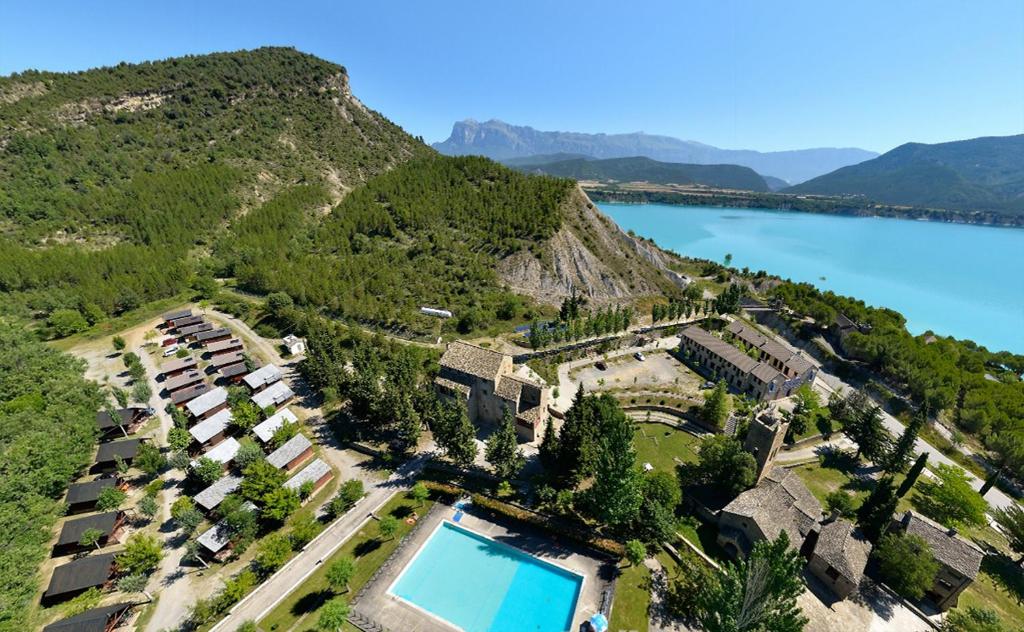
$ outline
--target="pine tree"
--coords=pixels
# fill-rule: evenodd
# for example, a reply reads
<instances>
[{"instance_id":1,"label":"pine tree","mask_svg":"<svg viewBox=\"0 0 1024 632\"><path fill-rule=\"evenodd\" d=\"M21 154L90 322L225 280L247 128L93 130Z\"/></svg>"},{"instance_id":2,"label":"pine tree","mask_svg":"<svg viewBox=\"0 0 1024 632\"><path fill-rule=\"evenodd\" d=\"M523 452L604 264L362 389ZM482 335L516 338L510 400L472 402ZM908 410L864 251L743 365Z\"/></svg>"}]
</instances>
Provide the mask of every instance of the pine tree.
<instances>
[{"instance_id":1,"label":"pine tree","mask_svg":"<svg viewBox=\"0 0 1024 632\"><path fill-rule=\"evenodd\" d=\"M566 413L559 438L559 466L561 471L572 483L576 483L590 475L594 471L600 420L596 413L595 404L597 398L586 396L581 382L578 388L573 404Z\"/></svg>"},{"instance_id":2,"label":"pine tree","mask_svg":"<svg viewBox=\"0 0 1024 632\"><path fill-rule=\"evenodd\" d=\"M488 438L485 452L486 458L494 468L498 476L506 480L514 478L526 463L522 451L518 446L513 416L510 410L506 409L501 423L497 431Z\"/></svg>"},{"instance_id":3,"label":"pine tree","mask_svg":"<svg viewBox=\"0 0 1024 632\"><path fill-rule=\"evenodd\" d=\"M560 442L558 434L554 426L553 418L549 416L546 423L544 434L539 450L539 457L544 467L553 472L558 472L558 462L560 450Z\"/></svg>"},{"instance_id":4,"label":"pine tree","mask_svg":"<svg viewBox=\"0 0 1024 632\"><path fill-rule=\"evenodd\" d=\"M700 410L701 419L711 426L718 428L723 428L729 413L729 402L727 388L726 384L724 380L720 380L712 391L706 396L705 401Z\"/></svg>"}]
</instances>

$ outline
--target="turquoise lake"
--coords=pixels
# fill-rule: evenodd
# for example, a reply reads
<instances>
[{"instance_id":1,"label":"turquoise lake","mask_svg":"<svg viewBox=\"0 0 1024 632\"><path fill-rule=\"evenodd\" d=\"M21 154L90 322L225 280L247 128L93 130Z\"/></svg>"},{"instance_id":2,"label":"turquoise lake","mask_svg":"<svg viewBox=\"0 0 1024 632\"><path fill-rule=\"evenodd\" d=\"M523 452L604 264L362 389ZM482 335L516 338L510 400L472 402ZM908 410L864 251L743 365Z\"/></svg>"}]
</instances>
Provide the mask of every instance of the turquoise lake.
<instances>
[{"instance_id":1,"label":"turquoise lake","mask_svg":"<svg viewBox=\"0 0 1024 632\"><path fill-rule=\"evenodd\" d=\"M600 208L620 225L681 254L722 262L727 253L733 254L732 266L767 272L864 300L869 305L893 308L906 316L909 330L916 334L931 330L938 334L970 339L991 349L1024 353L1024 229L1006 228L880 218L851 217L757 209L601 203Z\"/></svg>"}]
</instances>

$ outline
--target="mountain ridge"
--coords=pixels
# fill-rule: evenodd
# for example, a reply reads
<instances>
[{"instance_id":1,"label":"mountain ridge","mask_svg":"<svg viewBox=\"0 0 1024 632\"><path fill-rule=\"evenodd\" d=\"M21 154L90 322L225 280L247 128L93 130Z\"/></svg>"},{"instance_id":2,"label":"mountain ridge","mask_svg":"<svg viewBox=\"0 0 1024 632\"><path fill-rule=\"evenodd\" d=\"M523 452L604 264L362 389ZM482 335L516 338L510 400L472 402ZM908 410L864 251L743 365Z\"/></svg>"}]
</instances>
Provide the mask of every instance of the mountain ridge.
<instances>
[{"instance_id":1,"label":"mountain ridge","mask_svg":"<svg viewBox=\"0 0 1024 632\"><path fill-rule=\"evenodd\" d=\"M840 169L786 189L784 193L849 196L856 195L878 202L920 207L970 211L992 211L1024 215L1024 134L1000 137L992 136L933 144L906 143L874 159Z\"/></svg>"},{"instance_id":2,"label":"mountain ridge","mask_svg":"<svg viewBox=\"0 0 1024 632\"><path fill-rule=\"evenodd\" d=\"M477 154L500 160L543 154L570 153L588 155L598 159L642 156L665 162L700 164L735 164L752 168L759 174L777 177L791 183L801 182L845 166L877 157L877 153L855 148L820 148L773 152L722 149L699 142L640 132L623 134L593 134L574 132L540 131L528 126L516 126L494 119L481 123L471 119L455 122L448 139L432 144L433 148L447 155Z\"/></svg>"},{"instance_id":3,"label":"mountain ridge","mask_svg":"<svg viewBox=\"0 0 1024 632\"><path fill-rule=\"evenodd\" d=\"M750 168L736 165L706 165L663 162L640 156L636 157L597 159L576 158L536 164L518 164L515 168L528 173L541 173L554 176L585 180L629 182L646 182L656 184L700 185L717 188L764 192L770 190L765 179Z\"/></svg>"}]
</instances>

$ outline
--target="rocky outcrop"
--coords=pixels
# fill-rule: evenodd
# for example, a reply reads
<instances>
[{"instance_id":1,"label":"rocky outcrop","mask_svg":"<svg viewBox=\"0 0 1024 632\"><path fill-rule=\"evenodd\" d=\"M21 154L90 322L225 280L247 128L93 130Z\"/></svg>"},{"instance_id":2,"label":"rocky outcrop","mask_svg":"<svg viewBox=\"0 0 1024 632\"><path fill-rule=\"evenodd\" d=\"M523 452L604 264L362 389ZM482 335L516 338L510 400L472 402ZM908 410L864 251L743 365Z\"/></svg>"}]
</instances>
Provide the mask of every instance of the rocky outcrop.
<instances>
[{"instance_id":1,"label":"rocky outcrop","mask_svg":"<svg viewBox=\"0 0 1024 632\"><path fill-rule=\"evenodd\" d=\"M671 256L650 243L628 235L594 205L580 188L575 188L562 208L563 225L550 239L530 250L523 250L499 262L498 272L504 283L513 291L530 296L542 303L557 304L574 292L586 296L594 304L629 300L644 296L666 295L685 285L686 279L668 268Z\"/></svg>"}]
</instances>

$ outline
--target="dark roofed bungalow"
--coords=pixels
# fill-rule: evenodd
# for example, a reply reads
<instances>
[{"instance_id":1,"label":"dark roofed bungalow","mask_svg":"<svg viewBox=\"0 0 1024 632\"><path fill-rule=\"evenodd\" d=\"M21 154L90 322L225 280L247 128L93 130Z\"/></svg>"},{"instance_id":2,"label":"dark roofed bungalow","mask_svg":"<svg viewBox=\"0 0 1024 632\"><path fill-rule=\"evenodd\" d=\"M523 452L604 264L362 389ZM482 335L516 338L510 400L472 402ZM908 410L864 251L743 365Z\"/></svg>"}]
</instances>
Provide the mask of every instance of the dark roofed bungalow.
<instances>
[{"instance_id":1,"label":"dark roofed bungalow","mask_svg":"<svg viewBox=\"0 0 1024 632\"><path fill-rule=\"evenodd\" d=\"M932 586L924 596L936 605L942 612L957 605L959 595L975 580L985 553L975 545L957 534L956 530L947 528L938 523L912 511L907 511L903 514L895 516L890 528L907 534L919 536L927 542L934 559L938 562L940 567Z\"/></svg>"},{"instance_id":2,"label":"dark roofed bungalow","mask_svg":"<svg viewBox=\"0 0 1024 632\"><path fill-rule=\"evenodd\" d=\"M239 352L235 352L233 353L226 353L213 356L210 360L210 365L218 369L244 361L243 353Z\"/></svg>"},{"instance_id":3,"label":"dark roofed bungalow","mask_svg":"<svg viewBox=\"0 0 1024 632\"><path fill-rule=\"evenodd\" d=\"M214 326L211 322L203 322L185 327L179 328L178 335L185 338L187 340L194 340L195 336L199 333L212 330Z\"/></svg>"},{"instance_id":4,"label":"dark roofed bungalow","mask_svg":"<svg viewBox=\"0 0 1024 632\"><path fill-rule=\"evenodd\" d=\"M43 628L43 632L111 632L130 616L134 604L125 602L91 609L79 614L53 623Z\"/></svg>"},{"instance_id":5,"label":"dark roofed bungalow","mask_svg":"<svg viewBox=\"0 0 1024 632\"><path fill-rule=\"evenodd\" d=\"M143 439L127 439L129 440L116 441L100 444L93 469L96 471L112 471L116 465L116 457L121 459L130 464L137 454Z\"/></svg>"},{"instance_id":6,"label":"dark roofed bungalow","mask_svg":"<svg viewBox=\"0 0 1024 632\"><path fill-rule=\"evenodd\" d=\"M160 373L167 379L193 369L197 366L197 360L190 356L183 358L177 358L165 363Z\"/></svg>"},{"instance_id":7,"label":"dark roofed bungalow","mask_svg":"<svg viewBox=\"0 0 1024 632\"><path fill-rule=\"evenodd\" d=\"M65 522L58 537L58 540L54 547L54 556L58 556L96 548L103 548L112 541L117 541L126 515L118 510L104 513L92 515ZM84 546L80 544L81 535L90 529L99 530L102 534L96 545Z\"/></svg>"},{"instance_id":8,"label":"dark roofed bungalow","mask_svg":"<svg viewBox=\"0 0 1024 632\"><path fill-rule=\"evenodd\" d=\"M214 329L196 334L196 340L204 346L207 346L213 342L227 339L231 337L231 332L228 328L220 328Z\"/></svg>"},{"instance_id":9,"label":"dark roofed bungalow","mask_svg":"<svg viewBox=\"0 0 1024 632\"><path fill-rule=\"evenodd\" d=\"M236 337L217 341L208 344L206 351L213 357L221 354L240 351L244 347L241 339Z\"/></svg>"},{"instance_id":10,"label":"dark roofed bungalow","mask_svg":"<svg viewBox=\"0 0 1024 632\"><path fill-rule=\"evenodd\" d=\"M170 330L177 330L178 334L181 335L181 328L196 325L205 321L201 315L191 315L186 317L175 319L168 328Z\"/></svg>"},{"instance_id":11,"label":"dark roofed bungalow","mask_svg":"<svg viewBox=\"0 0 1024 632\"><path fill-rule=\"evenodd\" d=\"M188 308L165 313L162 317L164 327L172 326L175 321L189 317L192 315L192 310Z\"/></svg>"},{"instance_id":12,"label":"dark roofed bungalow","mask_svg":"<svg viewBox=\"0 0 1024 632\"><path fill-rule=\"evenodd\" d=\"M118 480L113 477L108 477L85 482L74 483L69 486L65 501L68 507L67 511L69 515L93 510L101 492L105 489L120 486Z\"/></svg>"},{"instance_id":13,"label":"dark roofed bungalow","mask_svg":"<svg viewBox=\"0 0 1024 632\"><path fill-rule=\"evenodd\" d=\"M96 413L96 423L102 439L112 435L125 435L134 433L142 422L150 415L148 409L141 407L130 407L116 410L118 420L113 419L109 411L103 410Z\"/></svg>"},{"instance_id":14,"label":"dark roofed bungalow","mask_svg":"<svg viewBox=\"0 0 1024 632\"><path fill-rule=\"evenodd\" d=\"M187 387L192 386L203 381L203 375L197 371L189 371L176 376L165 381L164 388L168 393L173 393Z\"/></svg>"},{"instance_id":15,"label":"dark roofed bungalow","mask_svg":"<svg viewBox=\"0 0 1024 632\"><path fill-rule=\"evenodd\" d=\"M178 407L182 408L190 401L210 391L213 387L204 383L200 383L190 387L186 388L176 392L171 395L171 403Z\"/></svg>"},{"instance_id":16,"label":"dark roofed bungalow","mask_svg":"<svg viewBox=\"0 0 1024 632\"><path fill-rule=\"evenodd\" d=\"M249 372L245 362L240 362L220 368L220 373L222 377L233 383L239 383Z\"/></svg>"},{"instance_id":17,"label":"dark roofed bungalow","mask_svg":"<svg viewBox=\"0 0 1024 632\"><path fill-rule=\"evenodd\" d=\"M112 552L84 557L57 567L53 571L49 585L43 596L43 602L48 605L71 598L93 587L104 587L111 581L115 562L115 556Z\"/></svg>"}]
</instances>

